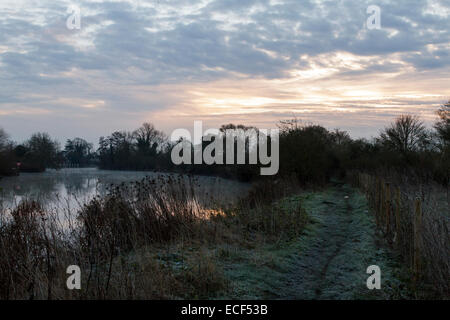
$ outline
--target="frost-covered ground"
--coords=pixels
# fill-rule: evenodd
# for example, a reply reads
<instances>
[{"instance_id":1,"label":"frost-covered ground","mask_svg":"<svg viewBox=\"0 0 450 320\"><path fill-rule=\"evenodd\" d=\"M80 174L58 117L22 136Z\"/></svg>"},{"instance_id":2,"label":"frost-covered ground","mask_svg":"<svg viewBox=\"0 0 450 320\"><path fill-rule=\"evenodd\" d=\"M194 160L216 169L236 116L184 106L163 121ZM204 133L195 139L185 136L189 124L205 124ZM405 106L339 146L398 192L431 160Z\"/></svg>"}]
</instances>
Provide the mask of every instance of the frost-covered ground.
<instances>
[{"instance_id":1,"label":"frost-covered ground","mask_svg":"<svg viewBox=\"0 0 450 320\"><path fill-rule=\"evenodd\" d=\"M305 194L292 197L286 201L301 201L311 220L303 235L286 245L268 247L261 250L243 253L259 263L248 264L243 261L229 266L227 274L236 285L235 298L313 299L392 299L405 298L403 284L398 278L400 269L376 234L375 221L370 213L364 196L347 185L338 184L322 192ZM369 290L365 284L370 275L365 272L370 265L378 265L381 269L381 290Z\"/></svg>"},{"instance_id":2,"label":"frost-covered ground","mask_svg":"<svg viewBox=\"0 0 450 320\"><path fill-rule=\"evenodd\" d=\"M368 213L367 203L363 197L348 186L344 185L335 187L322 194L313 194L304 202L314 223L309 228L306 236L302 239L303 245L293 265L292 276L288 281L289 288L282 298L303 299L353 299L376 298L389 298L398 296L401 284L394 276L397 269L387 251L380 246L377 240L374 218ZM370 265L378 265L381 269L381 290L369 290L366 285L366 281L369 276L366 271Z\"/></svg>"}]
</instances>

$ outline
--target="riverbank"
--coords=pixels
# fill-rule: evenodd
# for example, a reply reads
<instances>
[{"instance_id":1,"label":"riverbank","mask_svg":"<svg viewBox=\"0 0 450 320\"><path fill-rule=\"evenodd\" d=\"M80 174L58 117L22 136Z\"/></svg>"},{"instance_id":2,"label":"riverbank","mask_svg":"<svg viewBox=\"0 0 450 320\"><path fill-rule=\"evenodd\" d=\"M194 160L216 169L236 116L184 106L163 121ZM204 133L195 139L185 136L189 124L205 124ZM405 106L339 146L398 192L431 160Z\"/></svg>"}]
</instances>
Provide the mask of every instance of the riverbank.
<instances>
[{"instance_id":1,"label":"riverbank","mask_svg":"<svg viewBox=\"0 0 450 320\"><path fill-rule=\"evenodd\" d=\"M363 195L346 185L338 185L316 192L304 192L283 198L264 208L265 212L277 212L272 222L272 228L284 218L294 215L294 219L276 232L267 232L271 229L256 228L226 216L220 215L216 216L215 232L213 238L179 241L163 246L150 246L126 257L137 264L151 267L165 290L161 297L175 299L317 299L347 300L382 299L410 299L411 295L403 269L376 232L375 224ZM369 276L366 272L369 265L378 265L382 271L381 290L369 290L365 282Z\"/></svg>"},{"instance_id":2,"label":"riverbank","mask_svg":"<svg viewBox=\"0 0 450 320\"><path fill-rule=\"evenodd\" d=\"M290 205L297 202L302 203L308 217L308 224L300 235L284 242L267 243L254 250L236 250L234 258L223 261L222 265L234 288L226 297L240 299L329 299L333 300L376 299L405 299L410 297L405 282L401 277L401 268L375 231L375 222L369 211L366 200L355 190L345 184L328 188L320 192L307 192L283 199L283 203ZM382 271L381 290L369 290L365 284L369 275L365 272L370 265L378 265Z\"/></svg>"},{"instance_id":3,"label":"riverbank","mask_svg":"<svg viewBox=\"0 0 450 320\"><path fill-rule=\"evenodd\" d=\"M211 200L207 206L203 205L199 197L209 193L195 188L194 177L161 175L157 177L147 177L139 181L111 186L105 196L96 196L74 215L69 211L62 214L46 209L36 201L23 201L15 209L1 214L0 245L0 298L7 299L119 299L201 298L218 296L229 286L215 255L211 255L211 247L218 253L223 246L258 248L261 243L272 242L291 234L298 234L304 226L304 211L299 207L294 210L286 210L264 204L259 195L272 200L270 193L278 189L275 185L265 184L241 202L230 207L224 207ZM71 265L78 265L81 271L81 291L66 289L66 268ZM180 254L183 259L182 265L178 261Z\"/></svg>"},{"instance_id":4,"label":"riverbank","mask_svg":"<svg viewBox=\"0 0 450 320\"><path fill-rule=\"evenodd\" d=\"M282 190L290 190L288 195L274 194L280 189L277 183L255 186L246 198L233 207L201 209L178 192L179 183L166 181L170 189L155 189L153 180L124 189L119 188L108 197L94 199L77 218L80 229L70 229L80 247L75 247L61 239L47 239L39 233L43 225L39 218L40 206L23 207L17 217L26 214L34 219L23 220L17 218L13 228L3 230L2 253L0 277L2 298L25 299L32 297L37 299L315 299L410 299L407 275L376 233L375 223L363 195L347 185L338 183L317 191L302 191L294 186L283 185ZM79 265L81 269L81 290L67 290L65 285L67 265ZM378 265L381 270L381 290L368 290L366 268L371 265ZM152 198L155 202L130 202L126 195L137 187L145 191L145 199ZM18 252L48 252L39 259L29 255L25 261L17 260ZM20 236L13 232L26 228L31 232L30 241L22 242ZM25 266L24 273L17 274L19 269L6 267L16 263ZM188 194L192 189L183 189L182 194Z\"/></svg>"}]
</instances>

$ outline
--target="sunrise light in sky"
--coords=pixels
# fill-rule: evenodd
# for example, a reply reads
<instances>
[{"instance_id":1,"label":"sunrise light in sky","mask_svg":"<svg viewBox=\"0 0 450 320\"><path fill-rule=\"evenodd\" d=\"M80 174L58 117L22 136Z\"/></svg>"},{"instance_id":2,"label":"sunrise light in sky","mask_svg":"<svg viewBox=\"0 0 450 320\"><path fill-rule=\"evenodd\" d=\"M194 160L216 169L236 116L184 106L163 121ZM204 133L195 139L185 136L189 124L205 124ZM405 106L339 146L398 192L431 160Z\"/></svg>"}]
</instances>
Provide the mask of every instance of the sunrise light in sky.
<instances>
[{"instance_id":1,"label":"sunrise light in sky","mask_svg":"<svg viewBox=\"0 0 450 320\"><path fill-rule=\"evenodd\" d=\"M133 130L146 120L168 134L176 128L191 128L194 120L203 120L206 127L216 127L229 122L268 128L275 127L278 121L295 117L331 128L343 128L356 137L369 137L375 135L398 114L405 113L419 114L428 124L434 121L436 108L450 98L450 4L448 0L394 0L363 1L289 0L285 1L223 0L193 1L180 0L118 1L96 1L2 0L0 4L0 124L14 139L23 140L35 131L45 131L62 140L79 135L95 143L100 135L107 135L116 130ZM381 29L367 28L367 9L372 4L381 8ZM80 7L81 29L67 29L68 9L72 4Z\"/></svg>"}]
</instances>

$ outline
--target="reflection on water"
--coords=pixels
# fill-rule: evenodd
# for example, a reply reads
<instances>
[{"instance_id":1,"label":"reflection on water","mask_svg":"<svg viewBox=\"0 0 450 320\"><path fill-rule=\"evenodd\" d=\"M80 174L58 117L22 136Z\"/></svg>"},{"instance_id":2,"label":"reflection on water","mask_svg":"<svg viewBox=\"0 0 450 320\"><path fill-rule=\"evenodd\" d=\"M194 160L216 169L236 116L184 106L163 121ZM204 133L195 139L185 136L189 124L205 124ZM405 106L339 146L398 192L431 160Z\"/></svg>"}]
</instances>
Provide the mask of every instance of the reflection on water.
<instances>
[{"instance_id":1,"label":"reflection on water","mask_svg":"<svg viewBox=\"0 0 450 320\"><path fill-rule=\"evenodd\" d=\"M69 168L71 169L52 170L48 170L44 173L23 173L19 176L15 177L5 177L0 180L0 202L4 208L13 208L22 200L36 200L42 203L46 208L60 210L77 209L96 195L102 195L107 192L107 188L112 184L116 184L140 180L146 176L155 176L162 173L99 170L94 168ZM250 185L215 177L205 177L201 176L197 178L196 191L201 195L215 198L223 202L230 202L242 195L248 190Z\"/></svg>"}]
</instances>

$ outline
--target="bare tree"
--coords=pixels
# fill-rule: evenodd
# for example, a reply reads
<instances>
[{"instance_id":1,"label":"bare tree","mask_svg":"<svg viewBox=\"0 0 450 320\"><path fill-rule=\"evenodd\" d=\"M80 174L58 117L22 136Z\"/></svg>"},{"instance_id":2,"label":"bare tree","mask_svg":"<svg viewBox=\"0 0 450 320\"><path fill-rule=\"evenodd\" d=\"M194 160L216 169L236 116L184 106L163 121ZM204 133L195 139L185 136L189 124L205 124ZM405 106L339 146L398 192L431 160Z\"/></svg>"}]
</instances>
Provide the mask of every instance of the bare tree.
<instances>
[{"instance_id":1,"label":"bare tree","mask_svg":"<svg viewBox=\"0 0 450 320\"><path fill-rule=\"evenodd\" d=\"M9 140L9 137L7 133L1 128L0 129L0 151L4 149L7 145Z\"/></svg>"},{"instance_id":2,"label":"bare tree","mask_svg":"<svg viewBox=\"0 0 450 320\"><path fill-rule=\"evenodd\" d=\"M2 175L7 175L11 174L12 160L11 155L12 157L12 153L7 149L11 149L7 147L10 146L11 148L11 142L9 141L9 137L7 133L1 128L0 129L0 179Z\"/></svg>"},{"instance_id":3,"label":"bare tree","mask_svg":"<svg viewBox=\"0 0 450 320\"><path fill-rule=\"evenodd\" d=\"M88 163L90 159L92 154L93 144L89 143L85 140L81 138L76 138L72 139L68 139L66 143L64 151L66 159L73 165L82 166Z\"/></svg>"},{"instance_id":4,"label":"bare tree","mask_svg":"<svg viewBox=\"0 0 450 320\"><path fill-rule=\"evenodd\" d=\"M56 140L52 140L48 133L43 133L39 132L32 135L25 143L26 148L28 149L25 156L25 160L30 164L40 170L44 170L47 168L57 168L59 164L58 154L60 150L59 144Z\"/></svg>"},{"instance_id":5,"label":"bare tree","mask_svg":"<svg viewBox=\"0 0 450 320\"><path fill-rule=\"evenodd\" d=\"M333 141L335 143L339 146L341 146L350 143L352 140L348 132L340 130L341 129L335 129L334 131L330 133Z\"/></svg>"},{"instance_id":6,"label":"bare tree","mask_svg":"<svg viewBox=\"0 0 450 320\"><path fill-rule=\"evenodd\" d=\"M400 115L396 120L381 133L380 137L383 144L391 148L404 154L421 149L426 144L427 136L427 131L422 121L417 116L407 115Z\"/></svg>"},{"instance_id":7,"label":"bare tree","mask_svg":"<svg viewBox=\"0 0 450 320\"><path fill-rule=\"evenodd\" d=\"M146 154L151 153L155 153L158 148L164 143L165 139L164 134L160 131L155 129L154 125L150 123L144 123L141 127L133 132L133 136L136 141L136 145L139 152Z\"/></svg>"},{"instance_id":8,"label":"bare tree","mask_svg":"<svg viewBox=\"0 0 450 320\"><path fill-rule=\"evenodd\" d=\"M439 137L444 145L445 146L450 146L450 101L447 102L447 103L441 106L437 113L439 117L439 118L438 122L434 126L436 130Z\"/></svg>"}]
</instances>

